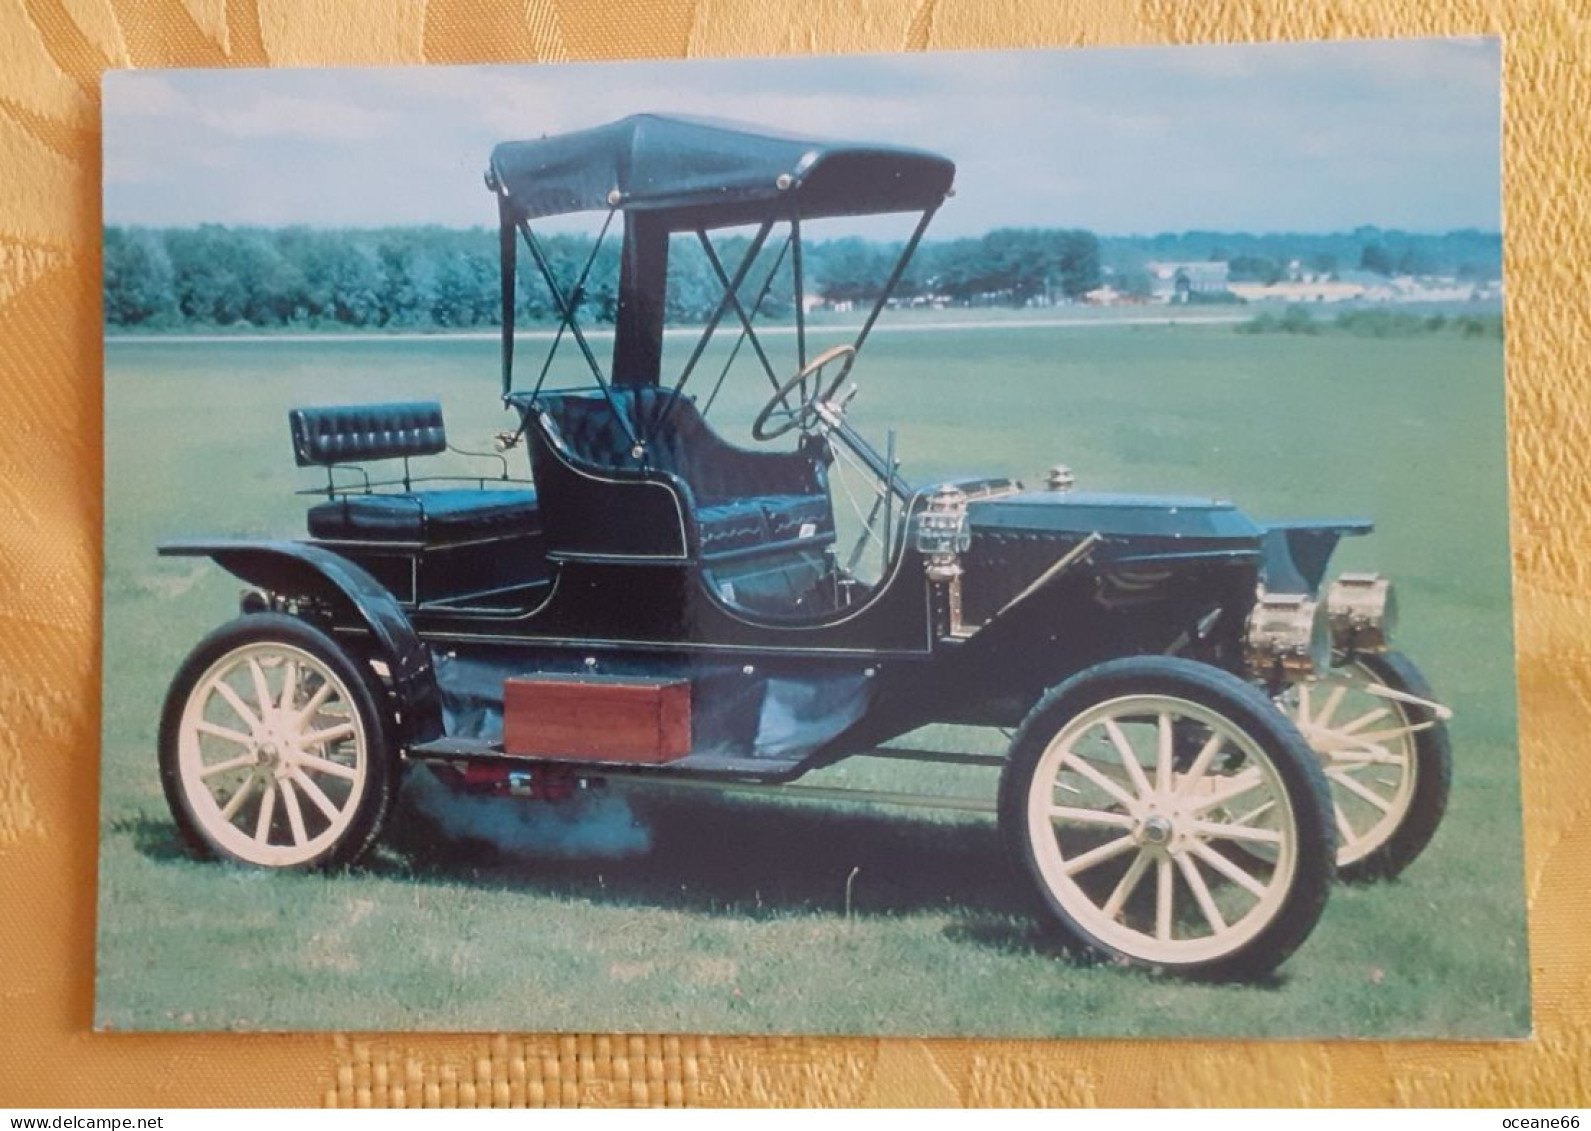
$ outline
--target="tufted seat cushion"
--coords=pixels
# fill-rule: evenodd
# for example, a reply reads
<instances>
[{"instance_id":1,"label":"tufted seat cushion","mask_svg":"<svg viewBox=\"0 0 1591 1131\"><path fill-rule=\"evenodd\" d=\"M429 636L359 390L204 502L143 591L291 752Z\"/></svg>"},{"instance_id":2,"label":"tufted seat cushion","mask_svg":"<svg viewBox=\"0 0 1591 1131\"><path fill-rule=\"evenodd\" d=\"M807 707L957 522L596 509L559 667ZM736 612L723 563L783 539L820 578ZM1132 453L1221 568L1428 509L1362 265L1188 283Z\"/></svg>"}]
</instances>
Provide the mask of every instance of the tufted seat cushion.
<instances>
[{"instance_id":1,"label":"tufted seat cushion","mask_svg":"<svg viewBox=\"0 0 1591 1131\"><path fill-rule=\"evenodd\" d=\"M313 506L308 513L308 531L314 538L445 543L475 540L533 529L539 521L535 491L459 489L398 493L348 495Z\"/></svg>"},{"instance_id":2,"label":"tufted seat cushion","mask_svg":"<svg viewBox=\"0 0 1591 1131\"><path fill-rule=\"evenodd\" d=\"M438 454L446 449L447 443L441 406L437 401L293 409L288 416L297 466L323 466Z\"/></svg>"},{"instance_id":3,"label":"tufted seat cushion","mask_svg":"<svg viewBox=\"0 0 1591 1131\"><path fill-rule=\"evenodd\" d=\"M832 530L830 503L826 496L779 495L762 497L759 501L767 519L770 539L776 542L811 538L820 533Z\"/></svg>"},{"instance_id":4,"label":"tufted seat cushion","mask_svg":"<svg viewBox=\"0 0 1591 1131\"><path fill-rule=\"evenodd\" d=\"M767 544L769 540L767 516L757 499L697 508L696 512L700 528L703 553L710 556Z\"/></svg>"}]
</instances>

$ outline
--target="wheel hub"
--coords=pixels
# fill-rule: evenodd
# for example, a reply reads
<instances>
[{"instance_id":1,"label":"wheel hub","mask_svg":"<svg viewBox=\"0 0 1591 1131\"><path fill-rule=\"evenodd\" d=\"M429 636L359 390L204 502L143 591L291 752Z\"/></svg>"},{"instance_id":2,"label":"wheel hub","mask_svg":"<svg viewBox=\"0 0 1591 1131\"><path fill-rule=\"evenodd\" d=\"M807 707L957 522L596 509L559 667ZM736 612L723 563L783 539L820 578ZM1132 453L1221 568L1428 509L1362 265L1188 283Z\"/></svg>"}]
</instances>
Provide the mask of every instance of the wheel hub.
<instances>
[{"instance_id":1,"label":"wheel hub","mask_svg":"<svg viewBox=\"0 0 1591 1131\"><path fill-rule=\"evenodd\" d=\"M290 757L295 745L289 737L275 729L269 729L261 738L255 750L256 765L264 769L273 771L279 776L286 772Z\"/></svg>"},{"instance_id":2,"label":"wheel hub","mask_svg":"<svg viewBox=\"0 0 1591 1131\"><path fill-rule=\"evenodd\" d=\"M1174 830L1172 822L1166 817L1159 814L1153 814L1143 822L1140 830L1142 839L1145 843L1163 847L1170 842Z\"/></svg>"}]
</instances>

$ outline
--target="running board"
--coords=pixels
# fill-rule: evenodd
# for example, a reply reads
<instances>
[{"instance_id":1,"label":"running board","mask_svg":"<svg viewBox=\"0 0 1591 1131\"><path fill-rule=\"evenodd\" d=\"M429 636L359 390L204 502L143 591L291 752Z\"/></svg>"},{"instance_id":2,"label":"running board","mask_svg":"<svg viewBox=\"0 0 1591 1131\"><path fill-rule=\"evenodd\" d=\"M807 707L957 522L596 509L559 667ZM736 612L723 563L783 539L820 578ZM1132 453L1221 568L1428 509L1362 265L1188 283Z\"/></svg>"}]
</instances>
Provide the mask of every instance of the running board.
<instances>
[{"instance_id":1,"label":"running board","mask_svg":"<svg viewBox=\"0 0 1591 1131\"><path fill-rule=\"evenodd\" d=\"M451 737L444 737L409 748L410 757L419 760L479 759L532 763L565 762L549 757L526 758L506 754L500 741ZM1005 756L896 747L880 747L847 755L844 760L852 757L995 768L1003 767L1007 760ZM797 763L766 759L737 758L709 755L692 755L669 764L670 768L711 772L752 772L766 777L770 771L785 773ZM582 761L577 764L599 766L605 771L613 767L631 767L633 763L603 763Z\"/></svg>"},{"instance_id":2,"label":"running board","mask_svg":"<svg viewBox=\"0 0 1591 1131\"><path fill-rule=\"evenodd\" d=\"M500 740L444 737L409 747L408 758L417 761L468 761L521 769L556 766L583 777L604 778L627 776L651 781L690 775L706 778L730 778L758 782L788 780L807 768L802 760L740 758L708 754L691 755L666 763L648 763L605 761L583 758L562 758L550 755L513 755L504 751Z\"/></svg>"},{"instance_id":3,"label":"running board","mask_svg":"<svg viewBox=\"0 0 1591 1131\"><path fill-rule=\"evenodd\" d=\"M996 801L963 797L792 784L779 781L799 771L802 763L696 755L660 766L518 757L503 753L499 744L488 740L446 737L409 748L409 757L421 761L467 760L475 763L524 768L557 766L582 776L647 787L670 787L795 800L868 804L992 815L998 811ZM982 766L1001 764L1004 759L994 756L888 748L859 755Z\"/></svg>"},{"instance_id":4,"label":"running board","mask_svg":"<svg viewBox=\"0 0 1591 1131\"><path fill-rule=\"evenodd\" d=\"M858 752L847 757L858 757L943 764L988 767L1003 767L1007 762L1006 756L929 750L899 747L879 747L870 750Z\"/></svg>"},{"instance_id":5,"label":"running board","mask_svg":"<svg viewBox=\"0 0 1591 1131\"><path fill-rule=\"evenodd\" d=\"M655 786L700 790L723 794L735 794L790 799L800 801L818 801L881 805L994 815L998 808L996 801L961 797L788 784L723 781L680 777L669 774L646 774L620 773L608 775L610 779L644 782L648 788Z\"/></svg>"}]
</instances>

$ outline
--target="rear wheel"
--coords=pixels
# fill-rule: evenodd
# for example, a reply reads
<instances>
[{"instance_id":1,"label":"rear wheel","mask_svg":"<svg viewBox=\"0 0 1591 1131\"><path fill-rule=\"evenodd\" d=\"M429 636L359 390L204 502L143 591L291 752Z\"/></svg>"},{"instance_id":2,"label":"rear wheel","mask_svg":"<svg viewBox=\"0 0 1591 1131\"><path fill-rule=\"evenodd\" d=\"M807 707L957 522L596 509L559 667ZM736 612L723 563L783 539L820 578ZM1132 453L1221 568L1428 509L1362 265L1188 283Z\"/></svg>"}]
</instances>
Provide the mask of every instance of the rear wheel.
<instances>
[{"instance_id":1,"label":"rear wheel","mask_svg":"<svg viewBox=\"0 0 1591 1131\"><path fill-rule=\"evenodd\" d=\"M1017 869L1030 881L1045 918L1071 946L1093 956L1203 978L1255 978L1275 968L1309 935L1324 908L1333 872L1335 849L1327 788L1315 759L1297 731L1262 694L1222 670L1175 658L1142 657L1104 663L1065 682L1041 699L1018 731L1001 785L1000 824Z\"/></svg>"},{"instance_id":2,"label":"rear wheel","mask_svg":"<svg viewBox=\"0 0 1591 1131\"><path fill-rule=\"evenodd\" d=\"M168 691L160 731L160 767L167 802L185 839L198 851L257 866L307 869L346 866L366 851L379 835L391 804L396 778L385 712L366 672L329 636L294 617L257 613L227 624L200 642L179 671Z\"/></svg>"},{"instance_id":3,"label":"rear wheel","mask_svg":"<svg viewBox=\"0 0 1591 1131\"><path fill-rule=\"evenodd\" d=\"M1445 724L1432 707L1433 692L1416 666L1400 652L1360 655L1336 665L1323 679L1291 688L1281 704L1316 753L1331 789L1339 845L1337 861L1340 879L1353 880L1391 878L1401 873L1425 849L1445 813L1452 769L1451 745Z\"/></svg>"}]
</instances>

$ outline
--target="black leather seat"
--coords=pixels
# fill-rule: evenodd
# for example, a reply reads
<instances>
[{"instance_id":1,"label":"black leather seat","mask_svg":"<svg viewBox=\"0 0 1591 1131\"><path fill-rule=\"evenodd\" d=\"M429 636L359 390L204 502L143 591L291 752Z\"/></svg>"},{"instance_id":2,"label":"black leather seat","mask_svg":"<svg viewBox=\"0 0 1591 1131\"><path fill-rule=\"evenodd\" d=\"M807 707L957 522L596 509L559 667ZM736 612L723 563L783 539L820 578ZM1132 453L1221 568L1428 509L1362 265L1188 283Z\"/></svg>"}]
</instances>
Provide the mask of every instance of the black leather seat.
<instances>
[{"instance_id":1,"label":"black leather seat","mask_svg":"<svg viewBox=\"0 0 1591 1131\"><path fill-rule=\"evenodd\" d=\"M440 489L345 493L309 508L308 529L312 537L339 540L394 541L425 543L458 543L532 531L539 525L537 495L528 488ZM408 460L448 450L441 405L433 401L292 409L288 417L297 465L332 469L388 460L404 460L406 483Z\"/></svg>"},{"instance_id":2,"label":"black leather seat","mask_svg":"<svg viewBox=\"0 0 1591 1131\"><path fill-rule=\"evenodd\" d=\"M471 541L524 532L536 528L538 511L536 495L532 490L495 490L455 489L347 495L312 506L307 515L310 536L327 539L384 540L430 543Z\"/></svg>"},{"instance_id":3,"label":"black leather seat","mask_svg":"<svg viewBox=\"0 0 1591 1131\"><path fill-rule=\"evenodd\" d=\"M613 389L610 394L559 394L540 397L535 404L555 434L552 438L579 462L593 468L657 474L684 486L699 529L701 553L709 557L805 544L822 545L833 541L834 525L823 467L805 454L744 451L725 442L706 424L692 400L658 388Z\"/></svg>"},{"instance_id":4,"label":"black leather seat","mask_svg":"<svg viewBox=\"0 0 1591 1131\"><path fill-rule=\"evenodd\" d=\"M769 541L768 525L764 511L755 501L744 501L697 508L696 514L700 528L703 554L716 555L764 545Z\"/></svg>"}]
</instances>

